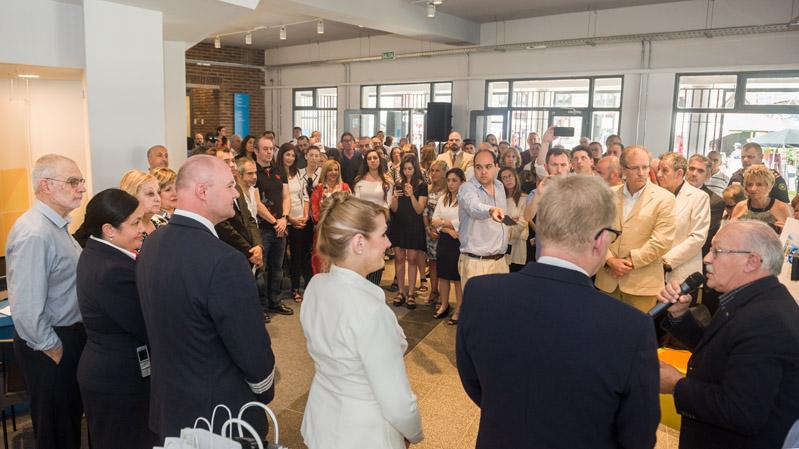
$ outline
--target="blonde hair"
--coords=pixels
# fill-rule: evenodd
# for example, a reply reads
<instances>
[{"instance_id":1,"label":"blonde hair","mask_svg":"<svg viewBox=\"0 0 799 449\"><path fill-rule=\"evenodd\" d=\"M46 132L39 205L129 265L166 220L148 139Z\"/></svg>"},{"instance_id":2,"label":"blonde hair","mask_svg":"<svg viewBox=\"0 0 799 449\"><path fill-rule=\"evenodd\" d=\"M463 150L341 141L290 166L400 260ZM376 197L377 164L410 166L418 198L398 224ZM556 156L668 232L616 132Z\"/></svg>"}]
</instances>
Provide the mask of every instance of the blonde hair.
<instances>
[{"instance_id":1,"label":"blonde hair","mask_svg":"<svg viewBox=\"0 0 799 449\"><path fill-rule=\"evenodd\" d=\"M766 183L769 187L773 187L775 182L775 176L772 171L763 165L753 165L747 168L744 172L744 186L751 180L760 180Z\"/></svg>"},{"instance_id":2,"label":"blonde hair","mask_svg":"<svg viewBox=\"0 0 799 449\"><path fill-rule=\"evenodd\" d=\"M613 194L601 178L583 175L559 176L551 179L541 200L536 218L536 237L545 247L550 245L565 248L573 248L579 251L581 246L591 243L594 239L598 230L609 226L614 222L617 212Z\"/></svg>"},{"instance_id":3,"label":"blonde hair","mask_svg":"<svg viewBox=\"0 0 799 449\"><path fill-rule=\"evenodd\" d=\"M357 198L348 192L340 191L334 193L324 200L318 224L316 225L317 235L316 249L321 256L330 261L334 262L343 258L346 254L346 248L352 238L359 234L367 236L376 230L375 219L381 215L387 218L387 209L372 202Z\"/></svg>"},{"instance_id":4,"label":"blonde hair","mask_svg":"<svg viewBox=\"0 0 799 449\"><path fill-rule=\"evenodd\" d=\"M120 189L128 193L133 196L137 196L142 185L150 181L154 181L158 184L158 179L152 175L139 170L130 170L124 174L119 185Z\"/></svg>"},{"instance_id":5,"label":"blonde hair","mask_svg":"<svg viewBox=\"0 0 799 449\"><path fill-rule=\"evenodd\" d=\"M159 184L159 189L164 190L168 185L176 183L177 175L172 169L162 167L151 170L152 176L156 178Z\"/></svg>"},{"instance_id":6,"label":"blonde hair","mask_svg":"<svg viewBox=\"0 0 799 449\"><path fill-rule=\"evenodd\" d=\"M327 184L327 175L328 171L332 169L336 165L339 169L339 176L336 184L342 184L341 170L340 165L337 161L333 159L328 159L330 160L325 161L322 167L320 174L319 182L322 184Z\"/></svg>"}]
</instances>

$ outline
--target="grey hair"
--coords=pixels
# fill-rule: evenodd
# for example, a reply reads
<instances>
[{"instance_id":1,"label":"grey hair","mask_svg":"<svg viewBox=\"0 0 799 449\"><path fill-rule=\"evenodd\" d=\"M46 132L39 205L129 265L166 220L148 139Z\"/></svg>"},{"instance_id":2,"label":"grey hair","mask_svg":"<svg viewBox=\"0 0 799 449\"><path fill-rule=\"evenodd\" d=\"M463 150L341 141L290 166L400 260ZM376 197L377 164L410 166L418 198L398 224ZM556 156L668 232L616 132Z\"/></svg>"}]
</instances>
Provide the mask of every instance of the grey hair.
<instances>
[{"instance_id":1,"label":"grey hair","mask_svg":"<svg viewBox=\"0 0 799 449\"><path fill-rule=\"evenodd\" d=\"M741 240L748 242L746 248L760 256L762 263L762 270L768 271L770 275L778 276L782 270L784 258L783 246L774 230L764 222L756 220L748 220L744 219L731 222L725 228L731 227L742 228L735 230L735 234L740 236ZM727 230L733 232L732 228Z\"/></svg>"},{"instance_id":2,"label":"grey hair","mask_svg":"<svg viewBox=\"0 0 799 449\"><path fill-rule=\"evenodd\" d=\"M708 178L712 169L712 161L707 157L703 155L699 154L693 154L688 160L689 165L692 161L697 160L704 164L706 167Z\"/></svg>"},{"instance_id":3,"label":"grey hair","mask_svg":"<svg viewBox=\"0 0 799 449\"><path fill-rule=\"evenodd\" d=\"M64 163L69 163L76 164L73 160L57 154L46 154L37 159L35 163L31 174L33 187L35 193L39 192L41 180L49 178L55 178L58 172L59 166Z\"/></svg>"},{"instance_id":4,"label":"grey hair","mask_svg":"<svg viewBox=\"0 0 799 449\"><path fill-rule=\"evenodd\" d=\"M605 183L599 177L579 175L551 177L540 203L537 215L536 236L543 246L557 246L581 251L583 245L591 243L599 229L613 225L617 212L613 194Z\"/></svg>"}]
</instances>

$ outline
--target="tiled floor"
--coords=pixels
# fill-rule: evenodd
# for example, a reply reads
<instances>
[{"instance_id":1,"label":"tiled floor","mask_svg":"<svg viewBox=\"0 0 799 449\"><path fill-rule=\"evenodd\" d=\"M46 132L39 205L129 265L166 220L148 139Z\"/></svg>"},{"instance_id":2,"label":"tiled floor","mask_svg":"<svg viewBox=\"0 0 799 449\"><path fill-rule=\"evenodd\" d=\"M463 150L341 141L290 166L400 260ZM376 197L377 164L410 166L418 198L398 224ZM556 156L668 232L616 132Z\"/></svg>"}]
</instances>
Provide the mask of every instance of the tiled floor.
<instances>
[{"instance_id":1,"label":"tiled floor","mask_svg":"<svg viewBox=\"0 0 799 449\"><path fill-rule=\"evenodd\" d=\"M436 320L432 318L433 308L421 304L425 301L423 296L416 310L410 311L404 307L398 308L389 306L396 314L409 342L409 349L404 358L411 386L417 396L426 439L420 444L412 446L422 449L474 449L479 422L479 410L466 395L460 383L455 363L455 327L445 325L446 320ZM278 365L275 400L269 405L277 415L280 426L280 444L291 449L304 449L300 428L310 385L314 372L313 363L306 350L304 337L299 321L299 310L302 304L293 304L290 300L285 302L295 309L294 316L275 316L267 328L270 334ZM18 419L19 431L10 436L12 448L34 448L29 417L23 416ZM656 449L677 449L678 432L662 426L658 431L658 441ZM384 286L388 285L393 274L393 268L390 262L384 274ZM393 298L393 294L387 292L387 298Z\"/></svg>"}]
</instances>

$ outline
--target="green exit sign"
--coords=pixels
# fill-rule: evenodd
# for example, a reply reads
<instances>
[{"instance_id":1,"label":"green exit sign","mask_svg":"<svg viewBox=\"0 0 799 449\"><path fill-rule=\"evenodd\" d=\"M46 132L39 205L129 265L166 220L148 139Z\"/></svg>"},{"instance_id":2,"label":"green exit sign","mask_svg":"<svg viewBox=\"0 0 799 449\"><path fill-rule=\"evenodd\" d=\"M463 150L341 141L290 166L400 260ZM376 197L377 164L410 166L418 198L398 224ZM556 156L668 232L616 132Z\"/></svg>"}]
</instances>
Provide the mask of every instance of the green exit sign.
<instances>
[{"instance_id":1,"label":"green exit sign","mask_svg":"<svg viewBox=\"0 0 799 449\"><path fill-rule=\"evenodd\" d=\"M393 51L389 51L387 52L383 52L381 55L381 59L386 60L394 60L395 58L395 52Z\"/></svg>"}]
</instances>

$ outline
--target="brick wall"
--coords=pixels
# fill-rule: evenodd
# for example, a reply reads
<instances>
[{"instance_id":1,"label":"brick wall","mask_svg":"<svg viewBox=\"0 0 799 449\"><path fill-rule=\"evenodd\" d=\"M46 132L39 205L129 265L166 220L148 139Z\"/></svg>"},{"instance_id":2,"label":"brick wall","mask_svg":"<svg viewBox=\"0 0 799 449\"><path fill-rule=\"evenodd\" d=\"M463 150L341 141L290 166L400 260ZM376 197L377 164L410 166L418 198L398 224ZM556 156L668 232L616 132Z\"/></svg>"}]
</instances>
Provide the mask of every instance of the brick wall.
<instances>
[{"instance_id":1,"label":"brick wall","mask_svg":"<svg viewBox=\"0 0 799 449\"><path fill-rule=\"evenodd\" d=\"M250 95L250 115L249 132L253 135L260 135L266 128L264 89L260 88L264 85L264 72L258 69L217 66L202 66L187 62L186 69L187 92L191 98L190 107L192 135L198 132L202 133L215 132L217 126L226 126L230 137L234 133L233 110L233 93L246 93ZM261 66L264 64L264 51L255 49L226 46L216 50L212 44L201 43L186 51L186 59L202 60L237 63ZM200 85L203 87L191 87L191 85ZM219 86L213 89L209 86Z\"/></svg>"}]
</instances>

